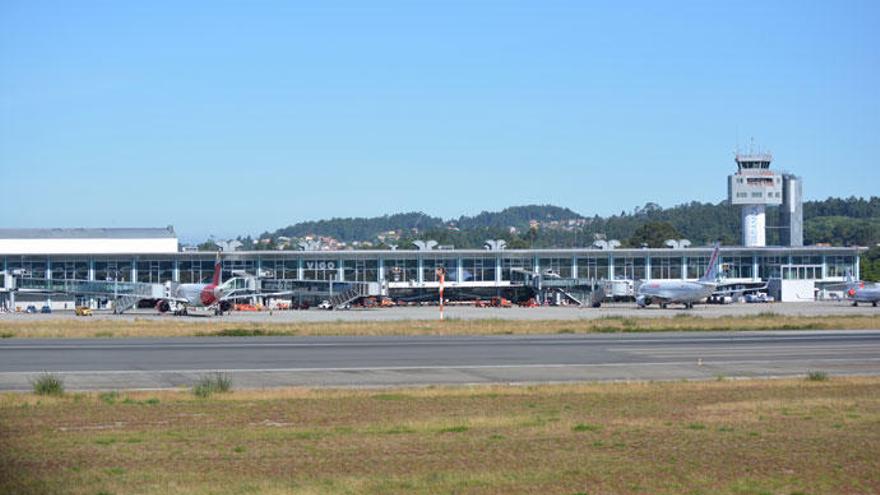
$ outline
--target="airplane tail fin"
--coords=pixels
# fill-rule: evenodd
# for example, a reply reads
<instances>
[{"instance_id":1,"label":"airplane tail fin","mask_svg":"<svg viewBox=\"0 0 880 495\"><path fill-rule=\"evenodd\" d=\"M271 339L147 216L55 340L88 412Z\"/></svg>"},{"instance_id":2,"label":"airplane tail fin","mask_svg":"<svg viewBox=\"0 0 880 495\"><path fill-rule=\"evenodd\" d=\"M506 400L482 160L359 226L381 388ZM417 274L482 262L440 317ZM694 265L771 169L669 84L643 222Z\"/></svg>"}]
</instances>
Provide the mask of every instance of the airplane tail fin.
<instances>
[{"instance_id":1,"label":"airplane tail fin","mask_svg":"<svg viewBox=\"0 0 880 495\"><path fill-rule=\"evenodd\" d=\"M701 282L715 282L719 274L720 248L720 244L716 242L705 273L699 280Z\"/></svg>"},{"instance_id":2,"label":"airplane tail fin","mask_svg":"<svg viewBox=\"0 0 880 495\"><path fill-rule=\"evenodd\" d=\"M219 252L217 254L214 268L214 272L212 280L212 284L215 286L221 284L222 265Z\"/></svg>"},{"instance_id":3,"label":"airplane tail fin","mask_svg":"<svg viewBox=\"0 0 880 495\"><path fill-rule=\"evenodd\" d=\"M865 283L855 279L853 275L852 270L848 270L845 280L846 286L848 290L853 290L865 287Z\"/></svg>"}]
</instances>

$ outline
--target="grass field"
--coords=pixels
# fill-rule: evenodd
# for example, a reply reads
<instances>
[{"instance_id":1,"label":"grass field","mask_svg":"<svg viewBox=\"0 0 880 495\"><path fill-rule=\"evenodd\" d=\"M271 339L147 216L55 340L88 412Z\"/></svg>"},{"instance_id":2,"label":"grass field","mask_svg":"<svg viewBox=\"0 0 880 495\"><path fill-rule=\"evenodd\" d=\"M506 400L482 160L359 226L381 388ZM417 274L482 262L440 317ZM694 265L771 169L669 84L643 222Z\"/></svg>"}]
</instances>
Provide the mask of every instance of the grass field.
<instances>
[{"instance_id":1,"label":"grass field","mask_svg":"<svg viewBox=\"0 0 880 495\"><path fill-rule=\"evenodd\" d=\"M836 329L880 329L880 316L873 315L831 316L794 316L766 313L749 316L727 317L700 317L682 313L674 317L652 317L648 318L610 317L574 320L517 320L495 319L431 321L417 320L377 321L293 322L232 322L221 319L194 322L183 319L170 318L166 320L148 319L117 320L109 319L93 320L85 319L28 320L0 321L0 338L54 338L125 337L297 335L301 336L342 335L368 336L389 335L477 335L577 333L656 331Z\"/></svg>"},{"instance_id":2,"label":"grass field","mask_svg":"<svg viewBox=\"0 0 880 495\"><path fill-rule=\"evenodd\" d=\"M727 381L692 383L589 384L528 387L442 388L391 390L324 390L240 391L198 399L188 392L75 394L58 398L19 394L0 395L0 493L144 494L335 493L461 493L840 494L880 493L880 378L836 378L826 381L791 380Z\"/></svg>"}]
</instances>

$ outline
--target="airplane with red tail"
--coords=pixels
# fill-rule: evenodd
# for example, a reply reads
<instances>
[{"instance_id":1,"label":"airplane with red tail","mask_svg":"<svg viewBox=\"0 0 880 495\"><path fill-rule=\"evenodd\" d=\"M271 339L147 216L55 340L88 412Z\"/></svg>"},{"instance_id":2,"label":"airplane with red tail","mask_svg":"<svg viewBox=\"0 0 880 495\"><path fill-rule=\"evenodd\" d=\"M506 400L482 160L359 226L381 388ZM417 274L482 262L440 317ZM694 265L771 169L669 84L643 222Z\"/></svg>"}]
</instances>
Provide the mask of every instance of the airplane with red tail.
<instances>
[{"instance_id":1,"label":"airplane with red tail","mask_svg":"<svg viewBox=\"0 0 880 495\"><path fill-rule=\"evenodd\" d=\"M167 296L159 300L156 305L156 309L162 314L173 310L175 315L187 315L189 308L205 308L214 311L215 316L231 309L233 299L245 297L254 297L254 294L242 295L233 295L234 287L228 284L222 284L222 265L218 254L215 264L213 276L210 283L197 283L169 284Z\"/></svg>"}]
</instances>

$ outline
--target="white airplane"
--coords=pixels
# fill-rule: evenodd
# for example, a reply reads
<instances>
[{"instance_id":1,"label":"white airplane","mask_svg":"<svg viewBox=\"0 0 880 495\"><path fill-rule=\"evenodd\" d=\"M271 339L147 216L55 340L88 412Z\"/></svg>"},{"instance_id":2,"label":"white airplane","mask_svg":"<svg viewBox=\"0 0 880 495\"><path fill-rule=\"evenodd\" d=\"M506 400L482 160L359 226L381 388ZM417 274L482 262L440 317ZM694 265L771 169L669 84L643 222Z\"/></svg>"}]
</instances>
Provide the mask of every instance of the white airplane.
<instances>
[{"instance_id":1,"label":"white airplane","mask_svg":"<svg viewBox=\"0 0 880 495\"><path fill-rule=\"evenodd\" d=\"M875 285L866 287L864 282L856 282L853 278L852 273L848 271L847 278L847 289L846 294L852 301L852 306L858 306L858 302L870 303L876 308L880 302L880 286Z\"/></svg>"},{"instance_id":2,"label":"white airplane","mask_svg":"<svg viewBox=\"0 0 880 495\"><path fill-rule=\"evenodd\" d=\"M257 297L277 297L289 295L289 292L283 292L268 294L253 293L246 290L242 294L240 289L234 282L241 279L232 278L224 284L221 279L222 271L222 265L218 253L212 279L210 283L189 283L179 284L171 283L168 287L168 295L157 302L156 308L161 314L173 310L175 315L187 315L190 308L202 308L213 311L215 315L220 315L224 312L229 310L236 299L247 299Z\"/></svg>"},{"instance_id":3,"label":"white airplane","mask_svg":"<svg viewBox=\"0 0 880 495\"><path fill-rule=\"evenodd\" d=\"M705 274L695 282L687 281L651 281L641 284L638 290L636 301L639 307L643 308L653 303L659 304L663 309L669 304L675 303L684 304L687 309L693 308L694 303L707 298L716 292L718 272L718 264L720 247L716 243Z\"/></svg>"}]
</instances>

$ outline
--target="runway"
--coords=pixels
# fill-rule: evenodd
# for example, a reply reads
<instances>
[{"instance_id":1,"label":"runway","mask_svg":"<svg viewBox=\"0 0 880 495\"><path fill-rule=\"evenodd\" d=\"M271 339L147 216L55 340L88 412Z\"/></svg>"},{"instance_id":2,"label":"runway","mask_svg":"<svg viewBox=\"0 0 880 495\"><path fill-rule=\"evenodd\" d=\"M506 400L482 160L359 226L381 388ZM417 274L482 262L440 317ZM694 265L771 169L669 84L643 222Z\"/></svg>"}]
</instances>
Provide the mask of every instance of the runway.
<instances>
[{"instance_id":1,"label":"runway","mask_svg":"<svg viewBox=\"0 0 880 495\"><path fill-rule=\"evenodd\" d=\"M0 340L0 390L29 390L31 380L42 371L62 374L69 390L174 388L189 385L202 374L217 371L228 373L237 388L253 388L289 386L322 387L363 387L453 384L567 382L589 380L654 380L789 376L819 370L834 374L880 374L880 331L860 330L822 331L645 333L569 335L444 337L303 337L115 339L51 340Z\"/></svg>"}]
</instances>

